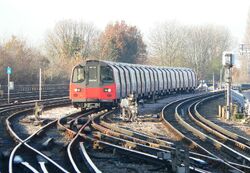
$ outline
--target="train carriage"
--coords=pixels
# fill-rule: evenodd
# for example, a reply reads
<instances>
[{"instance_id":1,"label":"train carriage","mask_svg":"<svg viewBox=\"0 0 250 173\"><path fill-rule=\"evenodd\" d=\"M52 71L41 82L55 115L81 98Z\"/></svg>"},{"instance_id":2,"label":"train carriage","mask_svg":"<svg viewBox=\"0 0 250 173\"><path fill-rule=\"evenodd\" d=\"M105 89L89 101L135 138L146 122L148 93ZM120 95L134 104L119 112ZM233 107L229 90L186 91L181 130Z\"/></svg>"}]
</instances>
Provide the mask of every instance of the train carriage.
<instances>
[{"instance_id":1,"label":"train carriage","mask_svg":"<svg viewBox=\"0 0 250 173\"><path fill-rule=\"evenodd\" d=\"M70 98L74 106L84 109L105 106L113 106L120 102L120 100L133 92L139 97L152 97L153 94L160 95L172 92L189 91L194 90L196 86L196 75L191 69L185 68L175 68L163 67L147 66L134 64L118 63L106 61L94 60L89 60L77 65L73 68L70 86Z\"/></svg>"}]
</instances>

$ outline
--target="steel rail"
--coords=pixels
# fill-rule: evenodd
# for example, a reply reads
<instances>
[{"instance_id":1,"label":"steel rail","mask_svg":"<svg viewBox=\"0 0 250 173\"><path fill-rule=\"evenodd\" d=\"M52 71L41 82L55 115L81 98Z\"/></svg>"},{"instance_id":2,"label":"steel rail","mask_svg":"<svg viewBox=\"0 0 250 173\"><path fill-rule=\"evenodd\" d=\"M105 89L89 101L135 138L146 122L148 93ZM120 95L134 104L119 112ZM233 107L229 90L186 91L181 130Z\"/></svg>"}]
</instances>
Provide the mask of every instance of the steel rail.
<instances>
[{"instance_id":1,"label":"steel rail","mask_svg":"<svg viewBox=\"0 0 250 173\"><path fill-rule=\"evenodd\" d=\"M153 143L154 138L152 136L148 142L147 139L142 139L125 135L120 133L118 129L118 127L110 126L106 126L102 127L101 125L103 124L97 124L96 122L92 122L91 126L103 133L100 133L94 134L95 137L99 139L103 139L101 138L105 136L107 137L111 137L112 136L114 138L125 141L126 145L133 147L133 146L135 147L139 145L143 145L143 146L156 148L161 149L167 151L175 150L174 146L169 147L168 144L166 147L164 144L160 143ZM196 157L210 159L215 159L198 153L192 152L190 152L190 153L193 158ZM118 132L115 131L117 130ZM168 143L167 140L166 142ZM138 134L140 134L139 132ZM157 139L156 140L157 142Z\"/></svg>"},{"instance_id":2,"label":"steel rail","mask_svg":"<svg viewBox=\"0 0 250 173\"><path fill-rule=\"evenodd\" d=\"M29 145L28 142L36 135L40 133L47 128L52 125L56 123L57 120L55 120L47 124L25 139L21 139L12 128L11 126L10 119L16 116L21 114L26 113L33 110L34 109L25 109L27 110L20 111L13 114L9 116L6 120L7 129L10 133L10 135L14 137L15 140L19 142L19 144L12 150L9 161L9 172L12 173L13 171L13 159L15 154L17 150L18 149L23 145L25 146L34 152L41 156L47 160L53 165L65 173L67 173L69 172L54 161L38 150ZM56 104L54 105L53 106L58 106L62 104L65 104L64 100L62 100L62 103L58 103L58 100L56 100ZM48 107L52 106L53 105L45 105Z\"/></svg>"},{"instance_id":3,"label":"steel rail","mask_svg":"<svg viewBox=\"0 0 250 173\"><path fill-rule=\"evenodd\" d=\"M168 161L162 158L159 158L157 155L151 154L144 152L136 150L129 148L128 148L118 145L103 141L104 140L99 140L89 137L84 134L81 134L82 137L86 140L92 141L95 145L99 145L105 147L109 147L113 149L115 148L117 153L118 151L119 153L134 157L135 158L142 159L151 163L153 162L154 163L161 164L165 164L170 161ZM189 166L189 169L195 172L201 173L210 172L203 169L192 166Z\"/></svg>"},{"instance_id":4,"label":"steel rail","mask_svg":"<svg viewBox=\"0 0 250 173\"><path fill-rule=\"evenodd\" d=\"M119 145L121 145L126 148L139 150L145 153L154 153L154 155L157 155L157 152L163 152L168 153L170 152L170 148L160 148L159 145L155 144L151 144L150 142L138 139L131 137L134 134L129 131L124 130L126 134L130 134L130 136L126 136L122 138L120 137L124 136L118 132L123 132L123 129L120 131L119 128L102 121L103 118L104 120L104 116L101 116L98 120L98 124L93 118L91 126L95 128L97 130L103 132L101 133L93 134L93 138L101 140L104 141L104 140L109 143L115 143ZM199 158L206 159L209 161L213 160L215 162L221 162L220 160L215 158L202 155L200 155L190 152L193 156L189 158L194 161L198 161L197 156L199 156ZM145 136L143 136L144 140L145 140Z\"/></svg>"},{"instance_id":5,"label":"steel rail","mask_svg":"<svg viewBox=\"0 0 250 173\"><path fill-rule=\"evenodd\" d=\"M245 153L249 153L250 155L250 147L238 141L228 137L224 135L222 131L224 130L224 129L220 127L219 130L215 124L208 120L206 122L210 125L205 124L204 121L201 121L202 117L197 111L197 104L200 104L201 101L200 101L196 103L191 105L189 108L189 116L196 124L204 129L208 132L216 136L222 140L223 140L223 144L224 143L227 145L232 145L233 147L237 147L240 151L245 152L241 155L245 155L247 159L248 157L250 159L247 155L243 154ZM214 98L214 96L206 98L209 99ZM194 113L192 112L194 109Z\"/></svg>"},{"instance_id":6,"label":"steel rail","mask_svg":"<svg viewBox=\"0 0 250 173\"><path fill-rule=\"evenodd\" d=\"M153 143L166 146L171 147L175 146L174 145L174 143L164 140L155 138L151 136L145 134L130 130L118 127L110 124L102 120L102 118L101 116L99 124L104 127L109 128L107 129L112 129L113 131L118 132L125 135L136 138L146 141L151 141L149 142Z\"/></svg>"},{"instance_id":7,"label":"steel rail","mask_svg":"<svg viewBox=\"0 0 250 173\"><path fill-rule=\"evenodd\" d=\"M223 150L228 153L232 156L236 158L238 161L239 159L241 160L243 165L245 164L243 163L250 165L250 158L229 147L226 145L211 137L200 131L192 126L183 119L180 114L181 110L181 107L189 102L190 102L190 99L179 104L176 108L176 112L175 116L178 120L185 128L198 136L201 140L205 141L205 140L210 143L217 148L220 148L220 150L224 149ZM192 118L190 119L194 120L193 115L192 117L191 106L197 103L195 101L192 105L191 103L188 109L188 115ZM204 127L203 125L204 128L208 129L208 127Z\"/></svg>"},{"instance_id":8,"label":"steel rail","mask_svg":"<svg viewBox=\"0 0 250 173\"><path fill-rule=\"evenodd\" d=\"M205 141L209 143L217 148L223 147L222 148L229 152L234 152L232 153L237 154L243 158L245 157L241 155L241 154L229 147L214 139L207 135L202 132L201 132L192 126L183 119L180 114L181 110L181 107L186 104L190 102L196 102L197 99L193 98L192 99L186 100L178 104L176 108L175 109L175 117L179 123L189 131L190 131L197 136L200 140ZM226 160L217 156L217 158L218 158L224 161L224 163L229 165L236 170L240 171L239 169L233 166Z\"/></svg>"},{"instance_id":9,"label":"steel rail","mask_svg":"<svg viewBox=\"0 0 250 173\"><path fill-rule=\"evenodd\" d=\"M202 103L211 99L213 98L205 98L199 102L194 106L195 114L198 119L205 124L210 127L222 134L234 140L239 142L239 146L243 147L241 148L246 148L249 153L250 145L250 139L247 138L235 133L229 131L219 126L211 121L210 121L200 114L198 110Z\"/></svg>"},{"instance_id":10,"label":"steel rail","mask_svg":"<svg viewBox=\"0 0 250 173\"><path fill-rule=\"evenodd\" d=\"M175 109L179 104L192 100L199 99L212 95L204 94L206 95L185 99L181 99L168 104L163 108L161 114L163 122L167 127L168 128L170 128L174 133L180 137L180 139L192 148L197 148L220 161L221 163L235 170L242 172L241 170L236 167L239 167L243 169L250 169L248 166L246 166L231 162L228 162L222 159L216 155L212 153L185 135L180 131L173 126L172 123L173 122L169 122L166 117L170 116L172 115L165 115L166 110L170 108L171 106L175 106ZM177 117L176 120L174 118L173 120L178 122L182 124L182 121L179 120L177 115L174 111L173 115L174 114L173 116Z\"/></svg>"},{"instance_id":11,"label":"steel rail","mask_svg":"<svg viewBox=\"0 0 250 173\"><path fill-rule=\"evenodd\" d=\"M70 124L68 128L68 126L66 127L62 121L68 117L70 116L70 115L63 117L58 121L58 124L62 130L63 129L66 133L69 133L72 138L72 139L68 145L67 148L67 153L70 161L75 171L75 172L79 173L81 172L76 163L73 156L72 152L72 148L75 143L80 136L81 131L83 131L86 126L91 122L91 116L89 115L101 113L102 114L106 112L104 111L99 109L95 109L93 110L88 110L84 113L81 114L67 122L67 124ZM91 160L86 152L84 152L85 147L80 145L81 151L83 154L83 155L85 158L87 166L90 170L90 171L98 173L101 171L98 169ZM82 125L80 129L76 132L70 128L72 123L82 117L85 117L88 116L88 118L87 122Z\"/></svg>"}]
</instances>

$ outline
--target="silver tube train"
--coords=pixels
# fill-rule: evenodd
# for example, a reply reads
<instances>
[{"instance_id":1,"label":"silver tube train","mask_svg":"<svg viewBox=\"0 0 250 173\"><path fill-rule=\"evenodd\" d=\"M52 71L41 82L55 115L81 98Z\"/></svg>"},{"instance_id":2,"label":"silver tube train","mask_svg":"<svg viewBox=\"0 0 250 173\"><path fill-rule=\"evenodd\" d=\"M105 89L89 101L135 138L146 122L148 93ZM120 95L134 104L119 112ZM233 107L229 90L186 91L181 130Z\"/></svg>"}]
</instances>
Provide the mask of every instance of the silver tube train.
<instances>
[{"instance_id":1,"label":"silver tube train","mask_svg":"<svg viewBox=\"0 0 250 173\"><path fill-rule=\"evenodd\" d=\"M139 98L148 98L154 95L163 95L176 92L189 92L194 90L197 85L197 78L195 73L192 69L188 68L157 67L155 66L142 65L113 62L97 60L88 60L83 63L76 65L73 69L70 84L70 98L74 106L83 109L104 106L112 106L117 104L123 98L134 92Z\"/></svg>"}]
</instances>

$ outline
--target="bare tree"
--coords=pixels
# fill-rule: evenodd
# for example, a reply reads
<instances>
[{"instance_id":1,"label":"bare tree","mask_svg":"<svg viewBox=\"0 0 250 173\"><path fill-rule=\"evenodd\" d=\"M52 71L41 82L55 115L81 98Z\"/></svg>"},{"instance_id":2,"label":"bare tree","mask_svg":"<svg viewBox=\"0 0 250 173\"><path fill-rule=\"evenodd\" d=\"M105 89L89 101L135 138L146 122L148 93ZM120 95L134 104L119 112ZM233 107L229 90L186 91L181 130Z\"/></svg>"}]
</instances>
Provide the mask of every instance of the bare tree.
<instances>
[{"instance_id":1,"label":"bare tree","mask_svg":"<svg viewBox=\"0 0 250 173\"><path fill-rule=\"evenodd\" d=\"M202 26L191 26L189 29L189 34L187 34L188 38L184 40L186 40L186 56L190 62L190 66L195 69L200 79L208 78L212 79L210 78L214 72L217 80L219 77L219 72L221 68L221 60L222 52L229 49L231 44L231 36L229 32L226 28L220 26L208 25Z\"/></svg>"},{"instance_id":2,"label":"bare tree","mask_svg":"<svg viewBox=\"0 0 250 173\"><path fill-rule=\"evenodd\" d=\"M71 20L65 20L57 23L52 31L48 33L46 41L46 47L48 52L52 57L56 57L73 58L77 56L79 56L85 59L90 56L94 50L93 49L93 45L96 41L99 35L98 31L93 24L89 23L80 22L76 22Z\"/></svg>"},{"instance_id":3,"label":"bare tree","mask_svg":"<svg viewBox=\"0 0 250 173\"><path fill-rule=\"evenodd\" d=\"M186 32L183 32L184 28L184 27L175 21L170 21L172 22L167 22L161 25L156 26L151 33L150 38L149 36L150 44L149 42L150 50L150 56L156 58L160 64L161 65L174 66L178 66L180 62L177 62L182 59L183 55L184 40Z\"/></svg>"},{"instance_id":4,"label":"bare tree","mask_svg":"<svg viewBox=\"0 0 250 173\"><path fill-rule=\"evenodd\" d=\"M197 73L199 79L211 78L213 71L216 75L216 78L219 79L219 73L221 66L221 60L222 52L228 49L230 45L231 36L229 32L226 28L220 26L206 25L198 26L194 26L182 25L175 22L169 22L162 25L157 26L155 30L153 30L150 36L150 47L151 45L150 53L152 61L158 62L157 65L180 66L190 67L194 69Z\"/></svg>"},{"instance_id":5,"label":"bare tree","mask_svg":"<svg viewBox=\"0 0 250 173\"><path fill-rule=\"evenodd\" d=\"M0 48L0 68L1 74L6 74L6 69L8 66L12 67L13 71L12 75L11 76L11 80L14 80L16 83L21 84L33 84L37 82L38 80L38 70L41 66L46 69L48 66L49 61L48 61L46 57L42 56L40 52L34 48L28 46L25 40L12 36L10 39L3 43L1 47ZM3 84L7 84L7 75L1 75L0 78L0 83Z\"/></svg>"},{"instance_id":6,"label":"bare tree","mask_svg":"<svg viewBox=\"0 0 250 173\"><path fill-rule=\"evenodd\" d=\"M242 83L246 82L250 82L250 52L249 54L250 48L250 7L249 9L246 24L245 34L243 40L242 54L241 54L239 59L240 63L239 77L237 78L235 78L237 82L241 82Z\"/></svg>"},{"instance_id":7,"label":"bare tree","mask_svg":"<svg viewBox=\"0 0 250 173\"><path fill-rule=\"evenodd\" d=\"M249 9L246 23L245 34L243 39L243 43L239 48L241 52L239 56L238 57L239 67L236 66L235 70L234 68L233 78L234 82L241 83L243 83L250 82L250 52L249 54L250 48L250 7Z\"/></svg>"},{"instance_id":8,"label":"bare tree","mask_svg":"<svg viewBox=\"0 0 250 173\"><path fill-rule=\"evenodd\" d=\"M246 26L244 38L244 43L246 44L250 44L250 6L248 12L248 13Z\"/></svg>"},{"instance_id":9,"label":"bare tree","mask_svg":"<svg viewBox=\"0 0 250 173\"><path fill-rule=\"evenodd\" d=\"M72 66L79 62L87 59L92 57L96 55L96 51L97 46L96 46L99 35L99 32L92 23L77 22L72 20L64 20L57 23L52 31L49 32L46 38L45 48L46 54L50 61L50 68L47 72L52 81L55 76L59 77L63 79L69 79L69 75L71 72Z\"/></svg>"}]
</instances>

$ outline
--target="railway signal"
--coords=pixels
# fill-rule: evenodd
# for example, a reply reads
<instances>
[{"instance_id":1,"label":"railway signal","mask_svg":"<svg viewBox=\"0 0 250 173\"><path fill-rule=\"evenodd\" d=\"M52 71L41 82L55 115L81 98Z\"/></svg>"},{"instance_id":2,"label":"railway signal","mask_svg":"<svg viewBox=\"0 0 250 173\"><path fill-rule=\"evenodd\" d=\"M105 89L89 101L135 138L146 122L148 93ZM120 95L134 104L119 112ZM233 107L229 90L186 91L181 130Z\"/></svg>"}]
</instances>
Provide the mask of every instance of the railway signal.
<instances>
[{"instance_id":1,"label":"railway signal","mask_svg":"<svg viewBox=\"0 0 250 173\"><path fill-rule=\"evenodd\" d=\"M12 73L12 68L8 66L6 70L6 72L8 76L8 104L10 101L10 76Z\"/></svg>"},{"instance_id":2,"label":"railway signal","mask_svg":"<svg viewBox=\"0 0 250 173\"><path fill-rule=\"evenodd\" d=\"M235 64L235 54L231 52L223 52L222 61L222 63L224 67L226 70L225 76L226 81L225 81L227 85L227 96L226 94L227 98L225 99L227 99L226 104L226 119L229 120L231 116L231 84L232 80L231 69Z\"/></svg>"}]
</instances>

